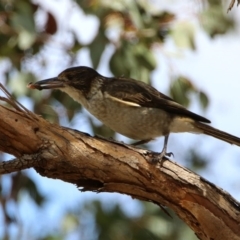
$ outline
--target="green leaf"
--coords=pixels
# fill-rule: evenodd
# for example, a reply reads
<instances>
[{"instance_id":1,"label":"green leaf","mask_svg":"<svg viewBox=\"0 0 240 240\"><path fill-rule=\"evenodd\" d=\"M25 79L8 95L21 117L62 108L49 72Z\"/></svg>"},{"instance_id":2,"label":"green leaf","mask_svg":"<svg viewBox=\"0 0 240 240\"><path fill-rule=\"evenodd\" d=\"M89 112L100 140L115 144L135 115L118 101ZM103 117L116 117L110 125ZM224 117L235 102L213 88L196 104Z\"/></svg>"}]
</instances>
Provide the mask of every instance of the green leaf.
<instances>
[{"instance_id":1,"label":"green leaf","mask_svg":"<svg viewBox=\"0 0 240 240\"><path fill-rule=\"evenodd\" d=\"M126 43L122 43L122 47L116 50L112 56L109 63L110 69L112 73L116 76L130 76L130 70L132 66L133 61L134 62L132 54L129 51L128 44Z\"/></svg>"},{"instance_id":2,"label":"green leaf","mask_svg":"<svg viewBox=\"0 0 240 240\"><path fill-rule=\"evenodd\" d=\"M52 95L59 103L59 104L63 105L66 110L67 116L69 121L71 121L75 115L77 111L79 111L81 109L81 105L72 99L71 97L64 93L60 91L54 91L52 94Z\"/></svg>"},{"instance_id":3,"label":"green leaf","mask_svg":"<svg viewBox=\"0 0 240 240\"><path fill-rule=\"evenodd\" d=\"M44 196L38 191L37 186L33 180L29 178L28 179L28 180L26 184L26 189L29 194L33 200L34 200L37 205L41 206L45 201L46 200Z\"/></svg>"},{"instance_id":4,"label":"green leaf","mask_svg":"<svg viewBox=\"0 0 240 240\"><path fill-rule=\"evenodd\" d=\"M67 233L70 232L74 231L79 225L80 224L79 221L78 217L76 215L72 214L68 213L70 214L67 214L64 218L62 222L62 226L60 227L64 230L63 231Z\"/></svg>"},{"instance_id":5,"label":"green leaf","mask_svg":"<svg viewBox=\"0 0 240 240\"><path fill-rule=\"evenodd\" d=\"M93 68L95 68L95 70L98 66L103 52L108 41L105 35L103 30L100 29L98 33L92 42L89 46L91 61L92 59Z\"/></svg>"},{"instance_id":6,"label":"green leaf","mask_svg":"<svg viewBox=\"0 0 240 240\"><path fill-rule=\"evenodd\" d=\"M206 156L204 156L197 152L196 149L193 148L189 150L187 155L186 156L186 161L187 165L190 169L194 169L196 171L203 169L205 169L210 161L209 162L207 158L206 160Z\"/></svg>"},{"instance_id":7,"label":"green leaf","mask_svg":"<svg viewBox=\"0 0 240 240\"><path fill-rule=\"evenodd\" d=\"M199 97L201 105L203 108L204 109L206 109L209 103L209 99L205 93L201 91L199 93Z\"/></svg>"},{"instance_id":8,"label":"green leaf","mask_svg":"<svg viewBox=\"0 0 240 240\"><path fill-rule=\"evenodd\" d=\"M228 15L227 17L226 14L223 13L223 10L221 5L217 6L214 5L214 6L208 8L207 10L202 13L201 20L202 25L205 31L212 37L219 34L224 34L235 26L233 18Z\"/></svg>"},{"instance_id":9,"label":"green leaf","mask_svg":"<svg viewBox=\"0 0 240 240\"><path fill-rule=\"evenodd\" d=\"M58 114L51 105L51 103L47 103L49 104L41 104L41 106L37 109L39 110L35 109L34 111L35 113L40 114L41 114L44 119L46 119L52 123L59 123L59 116Z\"/></svg>"},{"instance_id":10,"label":"green leaf","mask_svg":"<svg viewBox=\"0 0 240 240\"><path fill-rule=\"evenodd\" d=\"M178 47L183 48L189 49L189 48L194 50L195 48L195 38L194 40L195 32L195 28L193 24L189 22L178 22L172 30L171 33L171 35L175 43Z\"/></svg>"},{"instance_id":11,"label":"green leaf","mask_svg":"<svg viewBox=\"0 0 240 240\"><path fill-rule=\"evenodd\" d=\"M39 191L34 181L26 175L21 173L18 173L12 177L13 181L13 186L11 187L15 190L15 194L18 194L13 198L15 198L20 195L19 194L20 190L25 191L26 191L35 202L36 204L40 206L44 203L46 199Z\"/></svg>"},{"instance_id":12,"label":"green leaf","mask_svg":"<svg viewBox=\"0 0 240 240\"><path fill-rule=\"evenodd\" d=\"M150 49L149 49L145 46L142 44L134 44L127 42L123 42L120 48L118 48L114 54L112 56L110 60L110 69L115 76L123 76L130 77L136 79L141 80L147 83L149 82L150 75L150 71L152 71L156 66L156 61L154 56Z\"/></svg>"},{"instance_id":13,"label":"green leaf","mask_svg":"<svg viewBox=\"0 0 240 240\"><path fill-rule=\"evenodd\" d=\"M27 31L32 34L36 32L34 18L32 6L26 1L18 1L18 3L16 6L16 10L13 15L11 19L11 25L15 28L17 32L19 32L23 30Z\"/></svg>"},{"instance_id":14,"label":"green leaf","mask_svg":"<svg viewBox=\"0 0 240 240\"><path fill-rule=\"evenodd\" d=\"M75 34L73 34L74 36L74 43L71 49L69 51L71 55L72 53L75 54L85 46L80 43L79 42Z\"/></svg>"},{"instance_id":15,"label":"green leaf","mask_svg":"<svg viewBox=\"0 0 240 240\"><path fill-rule=\"evenodd\" d=\"M190 102L189 93L193 91L195 91L195 89L191 82L187 78L183 77L180 77L174 81L170 89L170 93L174 100L183 105L187 107L188 106Z\"/></svg>"},{"instance_id":16,"label":"green leaf","mask_svg":"<svg viewBox=\"0 0 240 240\"><path fill-rule=\"evenodd\" d=\"M156 61L155 57L152 52L151 49L147 48L144 44L137 44L135 48L135 54L136 60L139 64L139 66L143 66L149 70L150 71L154 70L156 67Z\"/></svg>"},{"instance_id":17,"label":"green leaf","mask_svg":"<svg viewBox=\"0 0 240 240\"><path fill-rule=\"evenodd\" d=\"M20 31L18 39L18 45L21 50L26 50L30 48L33 44L35 42L36 36L36 35L24 30L22 31Z\"/></svg>"}]
</instances>

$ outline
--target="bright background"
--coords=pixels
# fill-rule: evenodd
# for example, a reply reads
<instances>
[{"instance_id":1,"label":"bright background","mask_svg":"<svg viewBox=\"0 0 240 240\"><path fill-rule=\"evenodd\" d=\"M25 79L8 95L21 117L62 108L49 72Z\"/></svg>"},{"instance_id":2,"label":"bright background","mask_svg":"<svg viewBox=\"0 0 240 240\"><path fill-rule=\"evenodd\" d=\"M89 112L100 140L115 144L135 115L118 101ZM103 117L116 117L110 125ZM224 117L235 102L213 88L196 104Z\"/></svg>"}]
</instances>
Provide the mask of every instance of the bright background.
<instances>
[{"instance_id":1,"label":"bright background","mask_svg":"<svg viewBox=\"0 0 240 240\"><path fill-rule=\"evenodd\" d=\"M161 8L178 14L176 22L173 27L178 28L180 23L191 23L194 28L195 52L185 43L176 44L173 35L166 38L163 45L157 45L153 47L153 52L157 62L157 67L151 74L152 85L165 94L169 94L169 87L179 75L184 76L191 80L196 87L207 95L209 99L209 105L207 109L203 110L196 99L192 99L189 109L211 120L213 126L240 137L240 69L239 64L240 48L239 39L240 35L239 14L240 9L235 8L228 15L234 18L237 24L234 30L229 30L225 35L216 35L213 39L203 30L197 14L205 8L195 2L171 0L161 2ZM23 171L36 183L39 192L48 199L40 209L28 194L22 192L19 197L18 205L10 202L7 207L9 212L17 213L18 219L22 226L22 232L19 234L19 225L13 223L9 225L10 239L33 239L45 239L45 235L63 231L69 232L62 239L84 239L88 240L97 239L94 216L86 212L81 221L81 225L86 227L84 235L80 238L78 234L71 230L72 223L69 219L62 225L61 221L69 210L75 211L74 209L84 207L86 203L96 200L100 200L105 211L109 211L118 203L122 211L128 216L136 218L143 215L146 209L139 201L133 200L128 196L117 194L99 194L88 192L82 193L73 185L61 181L40 177L34 169ZM236 199L240 200L240 148L207 136L187 134L171 134L168 149L174 153L174 161L191 169L191 164L187 161L189 149L195 149L208 163L206 168L200 169L192 169L208 180L227 191ZM42 54L46 62L44 71L39 67L36 59L32 58L23 65L23 69L33 70L38 80L55 76L69 65L68 58L61 49L61 44L71 42L65 29L69 28L75 33L82 43L87 44L91 42L95 36L99 23L96 17L87 15L73 4L71 0L51 1L37 1L45 9L34 16L40 28L46 17L45 11L50 11L57 20L59 28L57 33L48 41ZM81 113L75 115L74 119L69 123L65 117L61 118L60 124L86 132L94 134L87 118ZM106 47L97 70L104 76L113 76L107 63L116 49L111 45ZM75 55L74 66L79 65L92 66L91 60L88 49L83 49ZM2 176L2 196L7 195L12 181L8 176ZM163 139L159 138L148 145L149 150L161 151ZM34 110L34 104L30 98L22 96L17 99L29 109ZM8 86L10 92L18 91L16 82L20 79L16 77ZM119 33L116 29L108 32L109 39L118 39ZM1 224L4 220L2 211L0 220L0 239L4 234L6 226ZM0 64L0 69L7 69L10 63L5 58ZM129 141L126 137L117 135L118 140ZM52 93L33 93L43 97ZM157 8L159 1L149 1ZM64 113L65 109L61 106L56 106ZM14 76L17 72L12 72L9 76ZM10 155L3 158L11 159ZM6 80L0 80L3 84ZM85 115L90 116L84 110Z\"/></svg>"}]
</instances>

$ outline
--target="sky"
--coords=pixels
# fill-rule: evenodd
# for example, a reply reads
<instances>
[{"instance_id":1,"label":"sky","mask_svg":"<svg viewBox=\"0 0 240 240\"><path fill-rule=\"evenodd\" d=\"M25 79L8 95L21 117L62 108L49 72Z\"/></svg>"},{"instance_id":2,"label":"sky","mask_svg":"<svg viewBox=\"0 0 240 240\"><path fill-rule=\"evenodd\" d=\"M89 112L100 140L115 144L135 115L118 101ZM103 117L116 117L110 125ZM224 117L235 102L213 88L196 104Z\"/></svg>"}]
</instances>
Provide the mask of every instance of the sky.
<instances>
[{"instance_id":1,"label":"sky","mask_svg":"<svg viewBox=\"0 0 240 240\"><path fill-rule=\"evenodd\" d=\"M196 51L182 50L177 49L172 39L168 39L165 44L163 49L156 49L155 55L158 60L158 67L153 73L153 86L163 93L167 93L170 84L169 75L173 70L178 73L188 76L201 89L206 92L210 99L210 105L205 113L197 104L192 104L189 109L211 120L213 126L220 129L237 136L240 136L240 69L239 65L240 51L240 28L229 34L211 39L201 30L200 25L196 35ZM240 165L240 148L207 136L188 134L172 134L169 141L168 150L174 152L175 160L180 164L185 165L184 157L189 146L196 147L210 161L209 168L201 173L200 175L227 191L234 197L240 201L240 177L239 173ZM47 218L44 224L48 225L48 221L57 222L62 213L63 207L70 207L83 204L84 202L95 198L100 199L107 205L114 202L120 203L125 211L136 216L141 213L141 207L139 203L124 195L106 194L99 194L88 192L84 193L80 193L75 186L58 180L48 179L40 176L33 170L28 170L28 174L36 181L42 193L48 195L51 200L45 207L45 211L39 212L27 196L23 196L24 200L20 208L21 216L25 216L22 220L30 227L32 222L36 221L36 215L40 218ZM92 33L97 27L97 20L83 14L74 14L74 10L69 20L73 28L77 28L82 39L87 42L93 37ZM60 22L64 24L65 9L70 7L67 0L63 1L43 1L46 8L52 8L49 4L53 5ZM43 78L53 77L62 70L56 55L49 61L50 69ZM107 76L111 74L105 64L114 49L108 48L105 54L98 70L102 74ZM79 65L91 65L87 52L82 52L78 57ZM157 151L162 148L163 139L159 138L150 144L151 149ZM89 132L90 130L87 125L81 127L76 123L75 128L82 131ZM235 8L229 13L236 16L240 20L239 8ZM31 205L31 211L26 218L26 210ZM119 140L125 140L126 138L119 136ZM84 23L76 26L76 22ZM41 232L42 224L38 231ZM86 29L92 30L86 33ZM128 205L123 203L128 201ZM173 8L177 8L175 4Z\"/></svg>"}]
</instances>

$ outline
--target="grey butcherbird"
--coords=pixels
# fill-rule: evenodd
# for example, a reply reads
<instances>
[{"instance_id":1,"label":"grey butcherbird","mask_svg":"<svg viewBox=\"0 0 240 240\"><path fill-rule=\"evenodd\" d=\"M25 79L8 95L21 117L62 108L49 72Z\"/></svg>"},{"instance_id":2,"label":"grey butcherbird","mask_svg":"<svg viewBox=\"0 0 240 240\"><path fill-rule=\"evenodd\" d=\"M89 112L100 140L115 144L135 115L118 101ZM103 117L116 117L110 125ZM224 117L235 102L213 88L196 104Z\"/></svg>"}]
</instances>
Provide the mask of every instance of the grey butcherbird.
<instances>
[{"instance_id":1,"label":"grey butcherbird","mask_svg":"<svg viewBox=\"0 0 240 240\"><path fill-rule=\"evenodd\" d=\"M36 82L37 83L29 83L28 87L32 89L58 89L65 92L89 111L93 115L113 130L132 139L141 140L137 143L144 143L160 136L164 136L164 146L159 158L172 155L166 152L169 134L173 132L177 133L182 132L201 133L206 134L227 142L233 144L240 146L240 138L234 136L209 126L210 120L189 111L181 105L165 95L159 92L154 88L140 81L128 78L120 77L114 77L108 78L101 75L93 69L88 67L81 66L66 69L56 77Z\"/></svg>"}]
</instances>

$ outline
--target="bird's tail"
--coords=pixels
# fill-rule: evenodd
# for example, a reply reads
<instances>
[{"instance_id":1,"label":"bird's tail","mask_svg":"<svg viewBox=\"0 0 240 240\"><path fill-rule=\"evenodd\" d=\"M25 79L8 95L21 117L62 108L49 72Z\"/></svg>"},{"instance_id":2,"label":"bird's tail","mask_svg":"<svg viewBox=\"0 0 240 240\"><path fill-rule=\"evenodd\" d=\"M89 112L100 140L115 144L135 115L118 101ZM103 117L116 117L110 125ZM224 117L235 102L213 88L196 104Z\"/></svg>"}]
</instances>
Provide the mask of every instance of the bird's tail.
<instances>
[{"instance_id":1,"label":"bird's tail","mask_svg":"<svg viewBox=\"0 0 240 240\"><path fill-rule=\"evenodd\" d=\"M195 122L194 125L197 129L198 129L203 133L205 134L216 138L229 143L232 144L236 144L234 145L240 146L240 138L237 137L232 135L225 132L212 127L204 123L199 122Z\"/></svg>"}]
</instances>

